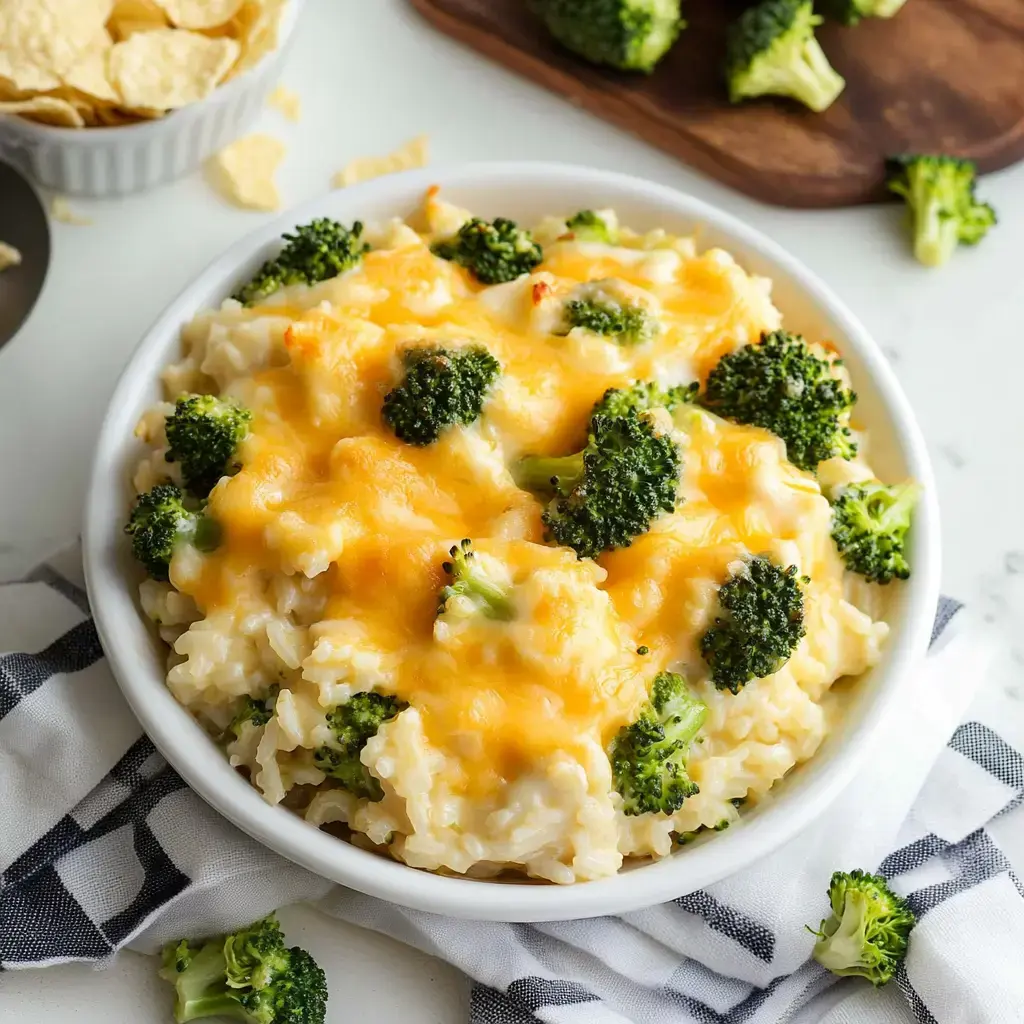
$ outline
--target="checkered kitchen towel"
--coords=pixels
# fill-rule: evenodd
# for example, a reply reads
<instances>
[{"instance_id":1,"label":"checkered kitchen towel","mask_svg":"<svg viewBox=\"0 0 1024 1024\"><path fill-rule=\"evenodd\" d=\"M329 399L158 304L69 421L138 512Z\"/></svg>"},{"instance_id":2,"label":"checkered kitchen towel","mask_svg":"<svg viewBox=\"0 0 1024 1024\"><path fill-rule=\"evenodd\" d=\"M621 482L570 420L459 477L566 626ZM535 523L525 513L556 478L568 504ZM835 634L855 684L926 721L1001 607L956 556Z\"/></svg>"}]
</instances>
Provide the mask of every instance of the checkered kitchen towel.
<instances>
[{"instance_id":1,"label":"checkered kitchen towel","mask_svg":"<svg viewBox=\"0 0 1024 1024\"><path fill-rule=\"evenodd\" d=\"M464 922L407 910L340 889L278 858L230 826L188 790L140 733L103 662L72 552L20 582L0 587L0 652L0 710L0 963L5 970L106 957L124 945L152 952L166 939L230 929L295 900L314 900L324 911L396 937L460 966L473 980L471 1024L558 1024L776 1022L993 1024L1024 1020L1024 898L1014 865L1024 862L1024 716L1019 703L979 688L989 660L987 648L952 601L942 601L930 657L904 690L861 777L820 822L772 856L723 882L648 910L617 917L530 926ZM825 889L833 869L878 868L909 901L920 918L898 983L877 991L855 978L838 981L808 959L812 938L803 928L826 914ZM343 977L332 979L335 1021L345 1020Z\"/></svg>"}]
</instances>

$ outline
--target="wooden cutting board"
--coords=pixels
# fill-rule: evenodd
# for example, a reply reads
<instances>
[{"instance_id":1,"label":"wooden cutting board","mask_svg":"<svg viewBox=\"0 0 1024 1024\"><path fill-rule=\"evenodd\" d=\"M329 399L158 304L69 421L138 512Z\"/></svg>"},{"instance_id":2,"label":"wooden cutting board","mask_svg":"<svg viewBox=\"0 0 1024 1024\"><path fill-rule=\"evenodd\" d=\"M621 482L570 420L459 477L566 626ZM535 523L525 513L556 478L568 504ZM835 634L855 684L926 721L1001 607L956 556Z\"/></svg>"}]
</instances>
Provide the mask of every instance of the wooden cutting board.
<instances>
[{"instance_id":1,"label":"wooden cutting board","mask_svg":"<svg viewBox=\"0 0 1024 1024\"><path fill-rule=\"evenodd\" d=\"M893 20L866 20L854 29L828 23L819 29L819 39L833 66L847 79L847 89L828 111L817 115L787 100L760 100L734 107L727 102L720 69L726 25L744 6L735 0L690 0L683 4L689 26L651 77L595 68L557 46L528 9L526 0L410 0L438 28L605 119L636 134L722 182L763 201L790 207L837 207L883 199L883 160L887 155L905 152L946 152L975 160L983 172L999 169L1024 158L1024 0L911 0Z\"/></svg>"}]
</instances>

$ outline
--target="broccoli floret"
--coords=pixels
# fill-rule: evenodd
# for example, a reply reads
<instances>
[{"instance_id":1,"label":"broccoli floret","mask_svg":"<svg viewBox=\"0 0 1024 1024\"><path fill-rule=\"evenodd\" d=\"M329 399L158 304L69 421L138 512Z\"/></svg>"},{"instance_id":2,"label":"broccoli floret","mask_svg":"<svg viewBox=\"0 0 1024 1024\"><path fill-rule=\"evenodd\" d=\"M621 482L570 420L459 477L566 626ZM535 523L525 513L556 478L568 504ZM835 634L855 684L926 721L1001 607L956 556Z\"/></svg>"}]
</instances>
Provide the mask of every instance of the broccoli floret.
<instances>
[{"instance_id":1,"label":"broccoli floret","mask_svg":"<svg viewBox=\"0 0 1024 1024\"><path fill-rule=\"evenodd\" d=\"M449 550L451 560L443 563L442 568L451 578L451 582L442 588L439 597L438 615L444 614L451 599L458 597L468 598L484 617L497 620L510 620L513 616L513 608L508 592L493 581L477 566L471 540L466 538Z\"/></svg>"},{"instance_id":2,"label":"broccoli floret","mask_svg":"<svg viewBox=\"0 0 1024 1024\"><path fill-rule=\"evenodd\" d=\"M750 680L768 676L779 670L790 657L805 633L803 594L795 565L782 570L764 555L751 558L719 590L718 598L721 611L701 640L701 652L710 669L711 678L717 688L736 693Z\"/></svg>"},{"instance_id":3,"label":"broccoli floret","mask_svg":"<svg viewBox=\"0 0 1024 1024\"><path fill-rule=\"evenodd\" d=\"M247 306L257 304L282 287L300 283L311 285L334 277L356 266L370 247L360 240L364 225L357 220L350 229L331 219L321 218L296 228L294 234L283 234L284 244L278 256L264 263L253 279L235 292L233 297Z\"/></svg>"},{"instance_id":4,"label":"broccoli floret","mask_svg":"<svg viewBox=\"0 0 1024 1024\"><path fill-rule=\"evenodd\" d=\"M560 334L568 334L572 329L577 328L606 337L620 346L629 347L643 344L651 340L658 332L660 326L648 309L630 297L619 282L613 280L589 282L574 290L573 295L565 304Z\"/></svg>"},{"instance_id":5,"label":"broccoli floret","mask_svg":"<svg viewBox=\"0 0 1024 1024\"><path fill-rule=\"evenodd\" d=\"M959 243L973 245L979 242L996 222L996 214L991 204L979 202L975 197L976 167L972 162L941 155L907 155L888 159L886 166L886 183L889 190L905 199L909 208L915 256L923 265L939 266L948 260Z\"/></svg>"},{"instance_id":6,"label":"broccoli floret","mask_svg":"<svg viewBox=\"0 0 1024 1024\"><path fill-rule=\"evenodd\" d=\"M567 228L575 240L585 242L594 242L615 245L619 242L618 227L610 211L603 214L590 210L581 210L566 221Z\"/></svg>"},{"instance_id":7,"label":"broccoli floret","mask_svg":"<svg viewBox=\"0 0 1024 1024\"><path fill-rule=\"evenodd\" d=\"M909 579L910 569L906 556L906 540L914 507L920 494L920 487L913 482L888 487L876 480L843 488L833 502L832 536L848 569L865 577L871 582L886 584L895 579Z\"/></svg>"},{"instance_id":8,"label":"broccoli floret","mask_svg":"<svg viewBox=\"0 0 1024 1024\"><path fill-rule=\"evenodd\" d=\"M243 731L248 725L257 728L265 726L272 717L280 687L274 684L263 698L256 698L248 695L242 699L239 709L231 723L229 730L236 738L240 738Z\"/></svg>"},{"instance_id":9,"label":"broccoli floret","mask_svg":"<svg viewBox=\"0 0 1024 1024\"><path fill-rule=\"evenodd\" d=\"M379 782L360 761L360 753L368 740L377 733L381 725L397 716L407 705L393 696L372 692L360 692L351 696L347 702L333 709L327 716L327 723L333 732L332 741L314 751L314 763L322 772L341 783L342 787L356 795L374 801L382 800L383 792Z\"/></svg>"},{"instance_id":10,"label":"broccoli floret","mask_svg":"<svg viewBox=\"0 0 1024 1024\"><path fill-rule=\"evenodd\" d=\"M636 721L620 730L612 744L610 754L615 787L623 798L623 810L628 816L654 812L673 814L689 796L699 793L699 787L687 775L686 762L690 744L702 726L707 714L707 707L690 693L682 675L662 671L653 681L649 700Z\"/></svg>"},{"instance_id":11,"label":"broccoli floret","mask_svg":"<svg viewBox=\"0 0 1024 1024\"><path fill-rule=\"evenodd\" d=\"M671 412L681 405L695 401L700 386L696 383L672 386L663 388L655 382L644 382L638 381L626 388L609 388L594 407L591 415L623 416L632 408L639 414L654 408L662 407Z\"/></svg>"},{"instance_id":12,"label":"broccoli floret","mask_svg":"<svg viewBox=\"0 0 1024 1024\"><path fill-rule=\"evenodd\" d=\"M276 916L272 915L237 932L199 942L183 940L164 947L161 976L176 986L175 1020L180 1024L207 1017L220 1016L252 1024L324 1024L328 994L325 974L308 952L298 947L286 947Z\"/></svg>"},{"instance_id":13,"label":"broccoli floret","mask_svg":"<svg viewBox=\"0 0 1024 1024\"><path fill-rule=\"evenodd\" d=\"M910 933L916 922L915 916L904 900L892 891L883 877L858 870L847 873L838 871L832 875L828 891L832 915L822 921L817 931L807 927L818 938L812 953L815 960L830 971L841 976L860 976L879 986L887 983L906 956Z\"/></svg>"},{"instance_id":14,"label":"broccoli floret","mask_svg":"<svg viewBox=\"0 0 1024 1024\"><path fill-rule=\"evenodd\" d=\"M167 461L180 463L184 485L196 497L205 497L221 478L238 472L242 465L237 458L238 447L248 434L251 413L232 402L223 400L211 395L192 395L179 398L174 411L166 420L166 433L168 444Z\"/></svg>"},{"instance_id":15,"label":"broccoli floret","mask_svg":"<svg viewBox=\"0 0 1024 1024\"><path fill-rule=\"evenodd\" d=\"M675 510L681 465L679 448L669 436L657 433L652 424L631 409L621 416L595 415L591 420L588 444L581 452L563 457L528 456L519 462L515 474L520 487L554 495L541 517L551 539L575 550L579 558L596 557L604 550L628 546L634 538L646 532L657 514Z\"/></svg>"},{"instance_id":16,"label":"broccoli floret","mask_svg":"<svg viewBox=\"0 0 1024 1024\"><path fill-rule=\"evenodd\" d=\"M725 65L730 101L734 103L764 94L789 96L818 113L830 106L845 86L844 79L831 67L814 34L815 28L823 19L814 13L811 0L763 0L746 10L728 29Z\"/></svg>"},{"instance_id":17,"label":"broccoli floret","mask_svg":"<svg viewBox=\"0 0 1024 1024\"><path fill-rule=\"evenodd\" d=\"M857 25L862 18L874 18L885 19L892 18L902 7L907 0L818 0L817 7L828 17L849 26Z\"/></svg>"},{"instance_id":18,"label":"broccoli floret","mask_svg":"<svg viewBox=\"0 0 1024 1024\"><path fill-rule=\"evenodd\" d=\"M532 271L543 260L543 252L527 230L521 229L511 220L499 217L491 223L475 217L464 223L454 237L434 244L432 251L436 256L456 263L466 268L482 283L490 285L508 282Z\"/></svg>"},{"instance_id":19,"label":"broccoli floret","mask_svg":"<svg viewBox=\"0 0 1024 1024\"><path fill-rule=\"evenodd\" d=\"M532 6L544 21L552 35L564 46L593 63L609 65L618 69L650 73L671 47L685 24L680 16L681 0L532 0Z\"/></svg>"},{"instance_id":20,"label":"broccoli floret","mask_svg":"<svg viewBox=\"0 0 1024 1024\"><path fill-rule=\"evenodd\" d=\"M143 564L153 579L163 581L168 579L169 564L176 549L183 544L190 544L202 551L211 551L219 544L220 532L215 520L201 511L193 511L185 505L181 491L174 484L160 484L137 497L124 531L132 538L132 553Z\"/></svg>"},{"instance_id":21,"label":"broccoli floret","mask_svg":"<svg viewBox=\"0 0 1024 1024\"><path fill-rule=\"evenodd\" d=\"M817 356L800 336L783 331L762 335L760 343L743 347L722 357L708 377L701 401L706 408L734 422L758 426L773 432L785 442L789 461L800 468L812 472L820 461L837 456L850 460L858 449L846 422L857 397L833 375L833 369L841 363Z\"/></svg>"},{"instance_id":22,"label":"broccoli floret","mask_svg":"<svg viewBox=\"0 0 1024 1024\"><path fill-rule=\"evenodd\" d=\"M382 413L384 420L400 440L416 446L425 446L434 443L446 428L457 425L468 426L480 416L488 392L500 374L501 368L497 360L481 345L449 350L434 345L406 349L403 354L404 377L401 383L388 392L384 399Z\"/></svg>"}]
</instances>

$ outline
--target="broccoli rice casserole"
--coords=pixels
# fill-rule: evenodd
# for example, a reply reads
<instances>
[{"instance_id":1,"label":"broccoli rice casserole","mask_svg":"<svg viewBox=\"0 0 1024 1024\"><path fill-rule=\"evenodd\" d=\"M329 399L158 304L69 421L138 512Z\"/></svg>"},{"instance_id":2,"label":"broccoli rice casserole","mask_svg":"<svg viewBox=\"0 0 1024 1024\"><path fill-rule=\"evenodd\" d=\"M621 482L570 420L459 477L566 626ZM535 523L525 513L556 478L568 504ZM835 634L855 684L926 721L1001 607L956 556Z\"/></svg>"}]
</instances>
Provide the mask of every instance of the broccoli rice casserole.
<instances>
[{"instance_id":1,"label":"broccoli rice casserole","mask_svg":"<svg viewBox=\"0 0 1024 1024\"><path fill-rule=\"evenodd\" d=\"M786 332L766 279L752 276L722 250L700 251L693 239L620 227L612 211L563 211L528 230L506 219L481 220L445 201L434 189L411 220L349 227L322 218L285 235L280 252L217 309L202 312L182 329L182 357L162 374L166 400L147 411L135 431L146 452L134 468L126 531L144 569L140 604L168 647L167 685L269 802L417 868L482 877L509 872L565 884L615 874L627 858L662 857L703 830L724 828L820 746L843 703L833 685L874 665L886 640L884 586L909 575L904 547L917 485L874 479L846 370L828 342Z\"/></svg>"}]
</instances>

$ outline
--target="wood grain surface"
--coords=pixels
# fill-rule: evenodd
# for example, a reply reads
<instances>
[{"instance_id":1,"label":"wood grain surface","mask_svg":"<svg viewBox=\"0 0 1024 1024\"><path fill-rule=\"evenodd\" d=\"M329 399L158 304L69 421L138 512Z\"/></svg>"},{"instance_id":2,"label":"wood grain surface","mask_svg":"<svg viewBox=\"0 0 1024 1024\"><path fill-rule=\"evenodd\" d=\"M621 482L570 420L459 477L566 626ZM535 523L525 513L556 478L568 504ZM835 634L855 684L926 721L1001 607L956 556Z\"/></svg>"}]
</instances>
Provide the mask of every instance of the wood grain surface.
<instances>
[{"instance_id":1,"label":"wood grain surface","mask_svg":"<svg viewBox=\"0 0 1024 1024\"><path fill-rule=\"evenodd\" d=\"M946 152L975 160L982 171L995 170L1024 159L1024 0L912 0L891 20L866 20L854 29L828 23L819 29L819 39L833 66L847 79L847 89L828 111L817 115L787 100L765 99L733 107L727 101L721 73L725 28L743 4L732 0L690 0L684 6L689 26L651 77L592 67L555 44L523 0L409 0L436 27L599 116L643 138L720 181L765 202L791 207L834 207L884 199L883 159L900 152Z\"/></svg>"}]
</instances>

